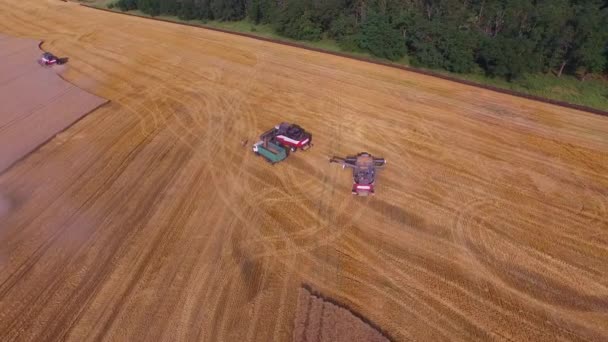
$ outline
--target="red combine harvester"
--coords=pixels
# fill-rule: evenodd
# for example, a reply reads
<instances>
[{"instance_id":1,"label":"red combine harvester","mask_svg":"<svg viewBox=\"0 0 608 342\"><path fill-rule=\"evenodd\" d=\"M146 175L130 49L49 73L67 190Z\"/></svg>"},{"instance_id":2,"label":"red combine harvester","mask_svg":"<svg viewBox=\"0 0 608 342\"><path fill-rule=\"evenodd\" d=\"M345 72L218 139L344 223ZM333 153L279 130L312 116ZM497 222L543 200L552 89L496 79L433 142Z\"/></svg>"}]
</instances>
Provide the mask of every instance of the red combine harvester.
<instances>
[{"instance_id":1,"label":"red combine harvester","mask_svg":"<svg viewBox=\"0 0 608 342\"><path fill-rule=\"evenodd\" d=\"M61 58L57 57L52 54L48 52L45 52L38 61L39 64L43 66L51 66L56 64L59 65L65 64L69 61L67 57Z\"/></svg>"},{"instance_id":2,"label":"red combine harvester","mask_svg":"<svg viewBox=\"0 0 608 342\"><path fill-rule=\"evenodd\" d=\"M385 167L386 162L385 158L376 158L365 151L354 156L347 156L346 158L334 157L330 158L330 162L341 164L343 168L349 167L353 169L353 183L352 192L354 195L363 196L373 195L375 192L374 185L375 187L376 170Z\"/></svg>"},{"instance_id":3,"label":"red combine harvester","mask_svg":"<svg viewBox=\"0 0 608 342\"><path fill-rule=\"evenodd\" d=\"M312 144L312 135L296 124L282 123L274 127L276 140L284 146L288 148L294 153L297 149L306 150L310 148Z\"/></svg>"}]
</instances>

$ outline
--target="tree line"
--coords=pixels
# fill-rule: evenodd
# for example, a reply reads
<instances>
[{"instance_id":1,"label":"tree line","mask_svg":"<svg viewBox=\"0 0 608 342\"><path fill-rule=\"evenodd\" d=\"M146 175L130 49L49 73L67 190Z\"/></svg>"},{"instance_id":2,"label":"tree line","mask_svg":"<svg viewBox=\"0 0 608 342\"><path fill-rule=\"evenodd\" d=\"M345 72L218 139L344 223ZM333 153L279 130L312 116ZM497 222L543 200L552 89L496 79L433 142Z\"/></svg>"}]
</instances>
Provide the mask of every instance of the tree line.
<instances>
[{"instance_id":1,"label":"tree line","mask_svg":"<svg viewBox=\"0 0 608 342\"><path fill-rule=\"evenodd\" d=\"M365 51L375 56L396 61L407 55L413 65L462 73L481 72L511 80L526 74L554 72L558 77L565 73L579 75L583 80L588 74L608 72L608 0L119 0L116 5L123 10L138 9L153 16L162 14L173 15L185 20L195 19L228 21L248 19L257 24L270 24L280 35L294 39L315 41L324 38L334 39L344 51Z\"/></svg>"}]
</instances>

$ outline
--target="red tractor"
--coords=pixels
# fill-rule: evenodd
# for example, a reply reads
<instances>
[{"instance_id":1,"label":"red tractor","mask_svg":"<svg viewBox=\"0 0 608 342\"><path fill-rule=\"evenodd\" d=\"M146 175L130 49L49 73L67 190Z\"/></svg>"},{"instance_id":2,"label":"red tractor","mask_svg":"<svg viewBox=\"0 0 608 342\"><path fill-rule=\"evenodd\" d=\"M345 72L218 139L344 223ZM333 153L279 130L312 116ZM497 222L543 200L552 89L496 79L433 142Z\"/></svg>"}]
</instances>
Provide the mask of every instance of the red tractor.
<instances>
[{"instance_id":1,"label":"red tractor","mask_svg":"<svg viewBox=\"0 0 608 342\"><path fill-rule=\"evenodd\" d=\"M289 149L294 152L298 149L305 150L309 149L312 145L312 135L299 126L294 124L282 123L274 127L275 132L275 136L276 140Z\"/></svg>"},{"instance_id":2,"label":"red tractor","mask_svg":"<svg viewBox=\"0 0 608 342\"><path fill-rule=\"evenodd\" d=\"M39 64L43 66L49 66L56 65L54 64L60 65L64 64L68 62L68 57L60 58L48 52L45 52L38 61Z\"/></svg>"},{"instance_id":3,"label":"red tractor","mask_svg":"<svg viewBox=\"0 0 608 342\"><path fill-rule=\"evenodd\" d=\"M353 181L352 194L360 196L366 196L375 194L375 181L377 169L383 168L387 161L383 158L376 158L365 151L354 156L347 156L346 158L334 157L330 158L330 163L334 162L342 165L343 168L349 167L353 169Z\"/></svg>"}]
</instances>

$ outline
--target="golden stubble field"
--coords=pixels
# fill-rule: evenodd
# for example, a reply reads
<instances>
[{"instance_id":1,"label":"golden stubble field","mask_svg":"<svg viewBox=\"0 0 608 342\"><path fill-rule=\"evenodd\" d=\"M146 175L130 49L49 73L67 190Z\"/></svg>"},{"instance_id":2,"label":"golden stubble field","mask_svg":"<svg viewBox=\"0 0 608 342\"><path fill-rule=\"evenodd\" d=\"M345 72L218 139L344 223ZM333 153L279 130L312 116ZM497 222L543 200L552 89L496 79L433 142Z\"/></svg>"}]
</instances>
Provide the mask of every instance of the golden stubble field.
<instances>
[{"instance_id":1,"label":"golden stubble field","mask_svg":"<svg viewBox=\"0 0 608 342\"><path fill-rule=\"evenodd\" d=\"M577 340L608 340L608 118L525 100L394 69L225 34L98 11L59 1L1 0L0 5L0 33L46 41L42 48L71 58L64 79L112 102L96 111L0 176L3 215L0 219L0 340L124 340L287 341L292 338L298 293L303 283L372 321L395 340ZM313 133L315 146L272 168L241 144L281 121L296 122ZM358 198L350 195L351 174L327 162L328 155L344 155L364 151L388 158L387 168L380 173L376 197Z\"/></svg>"}]
</instances>

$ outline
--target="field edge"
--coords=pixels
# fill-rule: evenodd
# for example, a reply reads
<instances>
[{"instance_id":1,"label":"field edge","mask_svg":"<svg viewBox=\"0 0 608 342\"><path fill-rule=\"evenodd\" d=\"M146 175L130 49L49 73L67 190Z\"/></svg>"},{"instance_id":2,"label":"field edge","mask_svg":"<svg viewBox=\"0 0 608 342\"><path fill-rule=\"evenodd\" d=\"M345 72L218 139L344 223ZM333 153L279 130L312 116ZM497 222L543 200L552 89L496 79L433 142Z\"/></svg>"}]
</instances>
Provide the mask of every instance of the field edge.
<instances>
[{"instance_id":1,"label":"field edge","mask_svg":"<svg viewBox=\"0 0 608 342\"><path fill-rule=\"evenodd\" d=\"M331 55L368 63L389 67L436 78L478 88L521 98L585 112L608 117L608 111L603 110L596 108L548 98L476 82L460 78L450 76L440 73L375 59L357 56L343 52L339 52L310 46L302 43L292 42L278 39L274 39L247 33L223 29L202 24L192 24L160 18L113 10L78 2L80 6L106 12L168 23L219 32L258 40L307 50Z\"/></svg>"}]
</instances>

